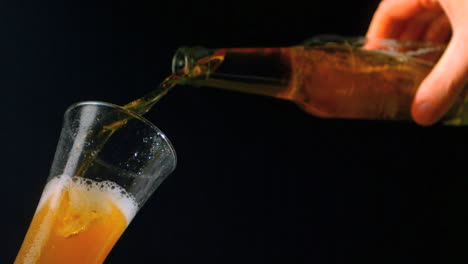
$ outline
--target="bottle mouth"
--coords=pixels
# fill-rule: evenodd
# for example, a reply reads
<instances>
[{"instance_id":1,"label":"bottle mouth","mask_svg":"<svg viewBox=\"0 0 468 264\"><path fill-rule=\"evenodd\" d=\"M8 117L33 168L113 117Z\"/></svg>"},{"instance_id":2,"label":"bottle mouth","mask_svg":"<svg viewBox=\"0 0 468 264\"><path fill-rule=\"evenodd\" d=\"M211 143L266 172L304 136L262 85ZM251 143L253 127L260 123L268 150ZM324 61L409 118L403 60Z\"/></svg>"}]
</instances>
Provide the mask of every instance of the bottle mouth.
<instances>
[{"instance_id":1,"label":"bottle mouth","mask_svg":"<svg viewBox=\"0 0 468 264\"><path fill-rule=\"evenodd\" d=\"M214 52L213 50L202 47L180 47L175 53L172 60L172 73L176 75L185 76L190 76L194 75L196 71L195 72L196 67L202 65L208 61L209 61Z\"/></svg>"},{"instance_id":2,"label":"bottle mouth","mask_svg":"<svg viewBox=\"0 0 468 264\"><path fill-rule=\"evenodd\" d=\"M172 73L178 75L185 75L188 73L189 63L189 55L188 57L189 51L188 53L189 48L185 47L180 47L182 48L177 49L172 59Z\"/></svg>"}]
</instances>

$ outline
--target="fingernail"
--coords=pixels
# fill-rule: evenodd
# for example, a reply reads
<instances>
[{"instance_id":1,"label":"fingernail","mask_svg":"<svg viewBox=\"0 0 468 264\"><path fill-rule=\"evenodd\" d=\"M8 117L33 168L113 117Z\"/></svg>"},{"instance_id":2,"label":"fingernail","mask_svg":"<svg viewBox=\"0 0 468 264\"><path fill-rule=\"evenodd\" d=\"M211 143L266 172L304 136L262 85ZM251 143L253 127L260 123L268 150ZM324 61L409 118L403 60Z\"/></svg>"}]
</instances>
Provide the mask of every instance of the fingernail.
<instances>
[{"instance_id":1,"label":"fingernail","mask_svg":"<svg viewBox=\"0 0 468 264\"><path fill-rule=\"evenodd\" d=\"M422 125L429 125L433 124L436 120L436 108L431 103L426 102L419 104L419 105L416 110L417 110L414 117L416 122Z\"/></svg>"}]
</instances>

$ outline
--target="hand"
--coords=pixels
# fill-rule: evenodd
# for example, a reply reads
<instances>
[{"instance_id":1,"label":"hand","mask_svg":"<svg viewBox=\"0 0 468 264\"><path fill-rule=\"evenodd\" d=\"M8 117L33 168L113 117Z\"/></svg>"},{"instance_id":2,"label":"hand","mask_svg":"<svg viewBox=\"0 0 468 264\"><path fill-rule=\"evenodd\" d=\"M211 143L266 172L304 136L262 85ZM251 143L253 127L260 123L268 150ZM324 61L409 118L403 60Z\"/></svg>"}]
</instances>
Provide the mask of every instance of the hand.
<instances>
[{"instance_id":1,"label":"hand","mask_svg":"<svg viewBox=\"0 0 468 264\"><path fill-rule=\"evenodd\" d=\"M438 42L444 42L451 38L446 50L431 72L420 85L415 96L411 110L414 120L421 125L430 125L438 121L449 109L463 91L464 86L468 79L468 0L383 0L376 11L369 27L367 34L367 38L390 38L406 40L416 40Z\"/></svg>"}]
</instances>

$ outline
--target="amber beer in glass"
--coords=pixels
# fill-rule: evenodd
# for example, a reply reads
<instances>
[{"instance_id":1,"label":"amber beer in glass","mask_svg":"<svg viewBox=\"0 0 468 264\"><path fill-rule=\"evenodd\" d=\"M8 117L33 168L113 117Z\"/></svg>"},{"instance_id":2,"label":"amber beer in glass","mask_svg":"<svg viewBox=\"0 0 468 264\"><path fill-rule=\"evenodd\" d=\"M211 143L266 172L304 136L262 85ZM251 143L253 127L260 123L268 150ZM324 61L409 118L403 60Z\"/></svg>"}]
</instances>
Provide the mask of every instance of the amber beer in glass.
<instances>
[{"instance_id":1,"label":"amber beer in glass","mask_svg":"<svg viewBox=\"0 0 468 264\"><path fill-rule=\"evenodd\" d=\"M164 179L174 170L176 162L175 152L171 144L162 132L150 122L122 107L100 102L83 102L71 106L66 112L61 135L50 174L33 218L20 250L14 263L37 264L87 264L102 263L112 248L140 208Z\"/></svg>"}]
</instances>

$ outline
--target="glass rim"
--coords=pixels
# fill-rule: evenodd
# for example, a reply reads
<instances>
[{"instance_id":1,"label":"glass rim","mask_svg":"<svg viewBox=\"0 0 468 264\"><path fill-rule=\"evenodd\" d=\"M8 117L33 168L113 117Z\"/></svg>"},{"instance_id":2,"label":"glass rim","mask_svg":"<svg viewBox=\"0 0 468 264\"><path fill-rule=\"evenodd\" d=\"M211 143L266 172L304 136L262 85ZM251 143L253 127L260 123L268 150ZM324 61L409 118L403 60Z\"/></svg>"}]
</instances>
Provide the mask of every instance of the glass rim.
<instances>
[{"instance_id":1,"label":"glass rim","mask_svg":"<svg viewBox=\"0 0 468 264\"><path fill-rule=\"evenodd\" d=\"M177 157L176 152L172 144L164 132L155 125L152 122L145 118L121 106L114 104L102 101L83 101L72 104L68 107L64 114L66 116L68 112L77 107L85 105L91 105L104 106L118 110L135 118L147 125L156 131L170 148L174 161L171 171L175 170L177 163Z\"/></svg>"}]
</instances>

